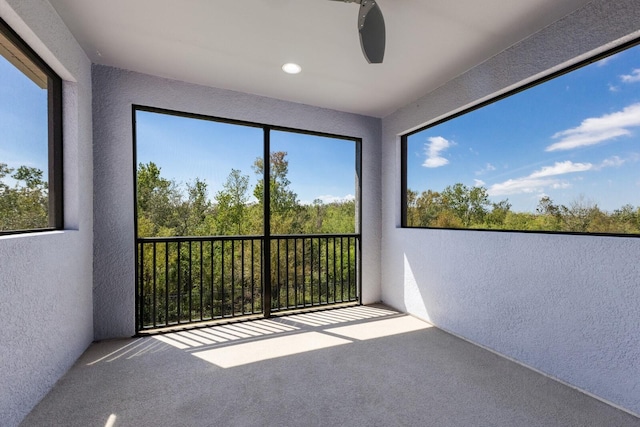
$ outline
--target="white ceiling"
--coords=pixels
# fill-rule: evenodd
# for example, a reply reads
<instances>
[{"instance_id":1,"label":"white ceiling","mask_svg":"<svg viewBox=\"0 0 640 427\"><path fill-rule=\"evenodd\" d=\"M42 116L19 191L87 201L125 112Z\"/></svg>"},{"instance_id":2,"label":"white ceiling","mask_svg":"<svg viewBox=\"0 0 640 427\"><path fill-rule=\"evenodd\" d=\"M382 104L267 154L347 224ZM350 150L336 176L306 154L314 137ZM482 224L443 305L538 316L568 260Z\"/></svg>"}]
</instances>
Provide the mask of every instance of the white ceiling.
<instances>
[{"instance_id":1,"label":"white ceiling","mask_svg":"<svg viewBox=\"0 0 640 427\"><path fill-rule=\"evenodd\" d=\"M188 82L249 93L343 111L378 117L384 117L585 4L590 0L377 0L386 21L387 45L383 64L369 65L362 55L356 25L359 5L323 0L49 0L93 62ZM302 73L294 76L284 74L280 67L286 62L297 62L303 67Z\"/></svg>"}]
</instances>

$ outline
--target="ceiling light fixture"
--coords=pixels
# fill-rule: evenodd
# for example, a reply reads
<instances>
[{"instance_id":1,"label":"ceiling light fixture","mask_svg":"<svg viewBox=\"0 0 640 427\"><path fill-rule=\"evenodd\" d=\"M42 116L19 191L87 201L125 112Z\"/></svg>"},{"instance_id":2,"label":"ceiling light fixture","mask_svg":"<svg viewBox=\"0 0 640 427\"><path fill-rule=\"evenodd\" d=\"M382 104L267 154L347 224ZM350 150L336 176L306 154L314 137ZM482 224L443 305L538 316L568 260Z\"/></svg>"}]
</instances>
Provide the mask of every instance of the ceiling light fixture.
<instances>
[{"instance_id":1,"label":"ceiling light fixture","mask_svg":"<svg viewBox=\"0 0 640 427\"><path fill-rule=\"evenodd\" d=\"M282 66L282 70L287 73L290 74L296 74L300 73L302 69L300 65L293 63L287 63Z\"/></svg>"}]
</instances>

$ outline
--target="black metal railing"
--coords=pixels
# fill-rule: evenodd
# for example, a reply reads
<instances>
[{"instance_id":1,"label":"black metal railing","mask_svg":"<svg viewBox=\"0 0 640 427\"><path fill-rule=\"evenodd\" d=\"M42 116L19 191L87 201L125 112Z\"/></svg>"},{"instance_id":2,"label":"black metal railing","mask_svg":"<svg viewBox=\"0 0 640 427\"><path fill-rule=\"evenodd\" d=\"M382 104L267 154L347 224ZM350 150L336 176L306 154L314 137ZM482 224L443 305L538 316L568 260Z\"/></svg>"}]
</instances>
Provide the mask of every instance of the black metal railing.
<instances>
[{"instance_id":1,"label":"black metal railing","mask_svg":"<svg viewBox=\"0 0 640 427\"><path fill-rule=\"evenodd\" d=\"M136 319L137 330L142 330L212 320L339 303L357 301L359 292L358 279L359 235L353 234L336 235L278 235L269 238L269 251L264 251L266 238L262 236L234 236L143 238L137 238ZM266 252L270 253L270 269L265 269L264 260ZM263 279L265 270L271 275L265 288ZM269 309L265 311L264 300L271 301Z\"/></svg>"},{"instance_id":2,"label":"black metal railing","mask_svg":"<svg viewBox=\"0 0 640 427\"><path fill-rule=\"evenodd\" d=\"M358 270L357 265L359 236L355 235L319 235L288 236L284 235L272 236L271 241L271 312L355 301L358 301Z\"/></svg>"}]
</instances>

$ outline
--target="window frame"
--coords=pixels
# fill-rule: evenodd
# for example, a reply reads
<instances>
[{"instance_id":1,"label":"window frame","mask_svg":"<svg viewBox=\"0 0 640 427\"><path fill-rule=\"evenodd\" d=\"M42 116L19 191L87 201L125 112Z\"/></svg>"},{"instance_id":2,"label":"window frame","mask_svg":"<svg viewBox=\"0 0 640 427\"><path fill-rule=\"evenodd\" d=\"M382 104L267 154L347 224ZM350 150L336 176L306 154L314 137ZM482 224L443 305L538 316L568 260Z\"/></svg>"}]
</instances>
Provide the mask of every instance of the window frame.
<instances>
[{"instance_id":1,"label":"window frame","mask_svg":"<svg viewBox=\"0 0 640 427\"><path fill-rule=\"evenodd\" d=\"M137 144L138 135L137 130L137 111L146 112L214 122L263 129L263 159L269 158L271 151L271 131L286 132L345 140L355 143L355 162L356 186L355 233L358 237L357 256L357 297L359 302L362 297L362 273L363 197L363 181L362 158L363 139L359 137L354 137L326 132L300 129L283 126L219 117L208 115L148 106L134 103L131 107L132 141L132 172L133 192L134 247L136 271L135 277L136 301L136 307L139 307L139 275L137 271L140 261L140 253L138 249L139 236L138 229L138 186L137 173L138 167ZM263 228L262 238L265 243L264 258L269 260L272 234L271 230L269 185L265 185L264 189ZM271 294L268 290L263 297L264 316L268 318L271 314ZM269 162L264 162L263 182L270 182ZM263 277L271 277L271 264L267 261L263 266ZM140 310L136 309L136 330L140 324Z\"/></svg>"},{"instance_id":2,"label":"window frame","mask_svg":"<svg viewBox=\"0 0 640 427\"><path fill-rule=\"evenodd\" d=\"M351 141L355 144L355 171L357 179L356 184L356 225L355 234L362 235L362 222L363 214L362 207L363 187L362 152L363 142L362 138L320 131L309 130L229 118L157 107L133 103L131 108L133 164L132 170L133 178L134 234L138 239L137 184L137 170L138 166L137 151L137 136L136 115L138 111L214 122L247 127L262 129L264 133L263 138L263 158L268 156L270 152L270 131L285 132ZM263 179L267 182L269 170L267 166ZM268 223L267 216L263 225Z\"/></svg>"},{"instance_id":3,"label":"window frame","mask_svg":"<svg viewBox=\"0 0 640 427\"><path fill-rule=\"evenodd\" d=\"M48 197L48 227L32 229L8 230L0 231L0 236L7 235L59 230L64 228L63 188L63 125L62 79L5 21L0 18L0 33L16 46L18 50L30 60L47 78L48 141L47 145L48 169L47 173Z\"/></svg>"},{"instance_id":4,"label":"window frame","mask_svg":"<svg viewBox=\"0 0 640 427\"><path fill-rule=\"evenodd\" d=\"M542 77L521 85L504 93L491 97L486 100L440 119L411 131L400 135L400 157L401 161L400 170L401 175L400 184L400 211L401 217L400 228L409 229L442 230L473 231L493 232L547 234L617 237L629 237L640 238L640 234L584 232L567 231L500 229L472 228L432 227L422 226L411 226L407 224L408 209L407 200L408 187L407 176L407 170L408 138L413 135L457 118L542 84L589 65L636 46L640 45L640 38L636 38L583 60Z\"/></svg>"}]
</instances>

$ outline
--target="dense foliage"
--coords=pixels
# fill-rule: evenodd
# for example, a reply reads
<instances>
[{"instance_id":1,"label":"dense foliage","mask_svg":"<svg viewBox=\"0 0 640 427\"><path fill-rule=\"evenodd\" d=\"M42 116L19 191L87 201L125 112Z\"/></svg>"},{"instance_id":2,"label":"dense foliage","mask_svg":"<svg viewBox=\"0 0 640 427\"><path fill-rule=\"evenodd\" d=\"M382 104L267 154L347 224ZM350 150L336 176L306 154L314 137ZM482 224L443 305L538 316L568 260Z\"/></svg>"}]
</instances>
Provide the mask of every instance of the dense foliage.
<instances>
[{"instance_id":1,"label":"dense foliage","mask_svg":"<svg viewBox=\"0 0 640 427\"><path fill-rule=\"evenodd\" d=\"M300 203L288 178L288 163L285 152L275 152L270 154L270 206L272 239L270 249L270 279L263 280L265 263L263 214L264 164L262 157L255 160L253 170L258 179L254 189L250 188L250 177L233 168L222 186L210 199L206 183L197 178L181 187L175 180L162 177L160 168L152 162L139 165L137 172L137 207L138 237L191 237L186 239L140 240L138 246L139 328L163 326L178 323L221 318L263 312L263 286L271 286L271 310L326 304L357 300L357 241L355 237L308 237L309 234L347 234L355 232L355 201L351 200L326 204L317 199L310 205ZM283 237L277 235L297 235Z\"/></svg>"},{"instance_id":2,"label":"dense foliage","mask_svg":"<svg viewBox=\"0 0 640 427\"><path fill-rule=\"evenodd\" d=\"M232 169L220 191L216 192L211 201L206 183L197 178L181 187L173 180L162 177L160 168L152 162L139 165L137 175L138 203L138 237L196 236L259 235L263 233L263 158L257 158L252 169L259 179L252 190L249 184L249 176L236 169ZM321 200L315 200L311 205L301 204L296 193L292 190L288 178L288 163L285 152L275 152L270 155L270 178L271 234L355 233L355 200L349 200L324 204Z\"/></svg>"},{"instance_id":3,"label":"dense foliage","mask_svg":"<svg viewBox=\"0 0 640 427\"><path fill-rule=\"evenodd\" d=\"M8 167L6 163L0 163L0 231L14 231L45 228L49 226L48 211L48 184L43 178L43 172L35 167L21 166L16 169Z\"/></svg>"},{"instance_id":4,"label":"dense foliage","mask_svg":"<svg viewBox=\"0 0 640 427\"><path fill-rule=\"evenodd\" d=\"M487 189L483 187L469 187L459 183L447 187L441 192L427 190L420 193L407 189L407 226L414 227L457 228L503 230L570 232L632 234L640 234L640 208L628 204L611 212L600 209L597 204L582 197L575 200L567 206L554 203L547 195L541 198L535 212L516 212L511 210L511 206L506 199L493 204L489 199Z\"/></svg>"}]
</instances>

